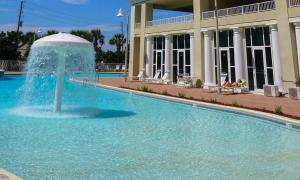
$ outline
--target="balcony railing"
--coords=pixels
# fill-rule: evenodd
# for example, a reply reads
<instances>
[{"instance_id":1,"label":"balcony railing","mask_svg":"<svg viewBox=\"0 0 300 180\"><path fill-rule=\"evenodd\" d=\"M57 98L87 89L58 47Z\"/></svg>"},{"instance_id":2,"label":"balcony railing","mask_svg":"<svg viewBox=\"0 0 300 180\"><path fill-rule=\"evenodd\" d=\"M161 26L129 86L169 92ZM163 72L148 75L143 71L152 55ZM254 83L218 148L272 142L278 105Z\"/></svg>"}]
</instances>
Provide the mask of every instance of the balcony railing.
<instances>
[{"instance_id":1,"label":"balcony railing","mask_svg":"<svg viewBox=\"0 0 300 180\"><path fill-rule=\"evenodd\" d=\"M268 1L266 2L253 4L235 7L223 9L218 10L218 15L219 17L223 17L239 15L246 14L255 13L273 10L277 7L275 7L275 2L273 1ZM206 11L208 12L203 12L202 17L205 21L207 19L211 19L215 18L215 11ZM293 0L296 1L300 1L300 0Z\"/></svg>"},{"instance_id":2,"label":"balcony railing","mask_svg":"<svg viewBox=\"0 0 300 180\"><path fill-rule=\"evenodd\" d=\"M300 7L300 0L289 0L289 7Z\"/></svg>"},{"instance_id":3,"label":"balcony railing","mask_svg":"<svg viewBox=\"0 0 300 180\"><path fill-rule=\"evenodd\" d=\"M161 19L158 20L148 21L146 25L147 27L156 26L166 25L179 24L188 23L193 22L194 17L192 13L191 15L180 16L176 17Z\"/></svg>"}]
</instances>

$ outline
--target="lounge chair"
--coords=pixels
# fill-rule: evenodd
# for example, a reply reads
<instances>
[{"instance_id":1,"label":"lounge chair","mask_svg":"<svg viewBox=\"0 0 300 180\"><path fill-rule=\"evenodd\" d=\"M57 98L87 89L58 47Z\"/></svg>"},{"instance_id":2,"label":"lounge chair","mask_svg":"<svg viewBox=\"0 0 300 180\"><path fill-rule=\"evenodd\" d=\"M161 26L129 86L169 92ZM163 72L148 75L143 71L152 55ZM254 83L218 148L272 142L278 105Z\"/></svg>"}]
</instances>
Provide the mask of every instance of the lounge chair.
<instances>
[{"instance_id":1,"label":"lounge chair","mask_svg":"<svg viewBox=\"0 0 300 180\"><path fill-rule=\"evenodd\" d=\"M154 82L161 84L169 84L173 81L169 80L169 72L166 72L162 78L163 79L159 79L156 81Z\"/></svg>"},{"instance_id":2,"label":"lounge chair","mask_svg":"<svg viewBox=\"0 0 300 180\"><path fill-rule=\"evenodd\" d=\"M160 74L161 76L161 71L159 70L157 70L155 74L154 78L147 78L146 81L149 82L153 83L157 83L159 79Z\"/></svg>"},{"instance_id":3,"label":"lounge chair","mask_svg":"<svg viewBox=\"0 0 300 180\"><path fill-rule=\"evenodd\" d=\"M131 78L132 80L143 81L144 79L144 70L141 70L138 75L139 76L134 76Z\"/></svg>"},{"instance_id":4,"label":"lounge chair","mask_svg":"<svg viewBox=\"0 0 300 180\"><path fill-rule=\"evenodd\" d=\"M120 71L120 65L116 65L116 69L114 70L119 71Z\"/></svg>"},{"instance_id":5,"label":"lounge chair","mask_svg":"<svg viewBox=\"0 0 300 180\"><path fill-rule=\"evenodd\" d=\"M124 71L125 73L126 67L125 65L124 65L122 65L122 71Z\"/></svg>"},{"instance_id":6,"label":"lounge chair","mask_svg":"<svg viewBox=\"0 0 300 180\"><path fill-rule=\"evenodd\" d=\"M234 84L228 83L228 75L226 74L222 74L221 77L222 87L222 91L229 91L233 93L244 93L248 91L247 87L247 83L246 80L237 80L240 82L232 83Z\"/></svg>"}]
</instances>

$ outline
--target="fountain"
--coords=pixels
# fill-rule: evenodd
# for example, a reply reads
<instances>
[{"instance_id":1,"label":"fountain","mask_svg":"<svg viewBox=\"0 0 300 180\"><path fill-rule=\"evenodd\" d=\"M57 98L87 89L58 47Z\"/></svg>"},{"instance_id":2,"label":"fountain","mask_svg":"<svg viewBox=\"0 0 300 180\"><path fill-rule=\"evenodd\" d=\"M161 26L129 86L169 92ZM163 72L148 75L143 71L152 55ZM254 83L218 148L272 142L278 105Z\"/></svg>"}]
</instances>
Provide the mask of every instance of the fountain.
<instances>
[{"instance_id":1,"label":"fountain","mask_svg":"<svg viewBox=\"0 0 300 180\"><path fill-rule=\"evenodd\" d=\"M47 107L51 106L52 111L56 113L61 113L64 93L74 98L82 96L75 90L64 92L66 90L64 86L71 78L95 78L95 54L93 44L82 38L66 33L60 33L53 35L47 36L36 41L32 45L29 57L28 56L26 81L22 91L22 106L39 108L40 109L44 109L41 107ZM92 97L88 100L94 99Z\"/></svg>"}]
</instances>

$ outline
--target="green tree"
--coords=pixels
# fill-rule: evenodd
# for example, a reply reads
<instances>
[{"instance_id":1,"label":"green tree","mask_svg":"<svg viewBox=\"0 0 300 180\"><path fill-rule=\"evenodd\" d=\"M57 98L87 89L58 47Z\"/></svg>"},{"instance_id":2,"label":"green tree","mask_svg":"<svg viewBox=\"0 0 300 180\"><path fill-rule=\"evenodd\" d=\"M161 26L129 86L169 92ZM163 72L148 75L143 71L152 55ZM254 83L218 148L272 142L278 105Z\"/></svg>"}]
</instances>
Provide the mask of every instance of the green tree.
<instances>
[{"instance_id":1,"label":"green tree","mask_svg":"<svg viewBox=\"0 0 300 180\"><path fill-rule=\"evenodd\" d=\"M72 30L70 33L74 35L78 36L87 40L90 42L93 42L93 38L94 39L92 35L89 31L79 30Z\"/></svg>"},{"instance_id":2,"label":"green tree","mask_svg":"<svg viewBox=\"0 0 300 180\"><path fill-rule=\"evenodd\" d=\"M46 34L44 35L46 36L55 34L60 33L58 31L54 30L48 30Z\"/></svg>"},{"instance_id":3,"label":"green tree","mask_svg":"<svg viewBox=\"0 0 300 180\"><path fill-rule=\"evenodd\" d=\"M93 38L93 42L92 42L94 46L96 52L97 50L100 51L102 50L102 47L104 43L104 38L105 38L100 29L92 29L94 30L90 30L92 31L90 32Z\"/></svg>"},{"instance_id":4,"label":"green tree","mask_svg":"<svg viewBox=\"0 0 300 180\"><path fill-rule=\"evenodd\" d=\"M121 47L125 44L126 40L122 34L116 34L110 39L109 44L114 45L116 46L118 54L121 50Z\"/></svg>"}]
</instances>

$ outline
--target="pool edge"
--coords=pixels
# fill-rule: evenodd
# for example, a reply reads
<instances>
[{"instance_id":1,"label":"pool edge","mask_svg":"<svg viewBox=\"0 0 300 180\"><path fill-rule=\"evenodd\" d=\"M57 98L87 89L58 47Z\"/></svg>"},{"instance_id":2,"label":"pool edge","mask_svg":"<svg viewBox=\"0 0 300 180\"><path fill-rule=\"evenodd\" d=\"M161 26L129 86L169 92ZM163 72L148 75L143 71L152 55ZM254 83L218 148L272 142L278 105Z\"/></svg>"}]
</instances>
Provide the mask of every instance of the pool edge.
<instances>
[{"instance_id":1,"label":"pool edge","mask_svg":"<svg viewBox=\"0 0 300 180\"><path fill-rule=\"evenodd\" d=\"M265 112L257 111L249 109L235 107L223 105L204 102L193 100L185 99L157 94L144 92L139 91L135 90L120 88L112 86L105 85L92 82L84 82L80 80L75 79L71 79L72 83L73 82L90 85L107 89L119 91L133 94L138 95L160 99L179 103L186 104L193 106L197 106L201 107L214 109L219 110L227 111L240 114L256 117L260 118L280 124L284 125L291 128L300 129L300 121L295 119L274 114Z\"/></svg>"}]
</instances>

